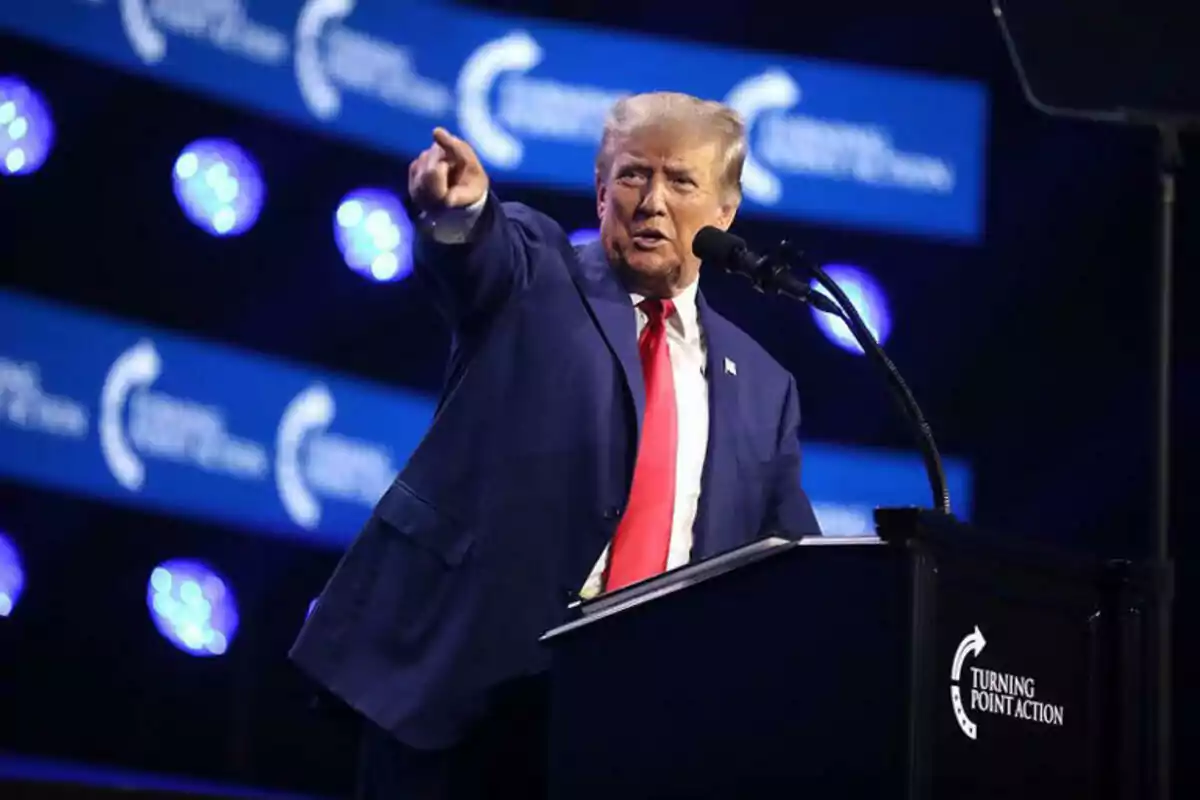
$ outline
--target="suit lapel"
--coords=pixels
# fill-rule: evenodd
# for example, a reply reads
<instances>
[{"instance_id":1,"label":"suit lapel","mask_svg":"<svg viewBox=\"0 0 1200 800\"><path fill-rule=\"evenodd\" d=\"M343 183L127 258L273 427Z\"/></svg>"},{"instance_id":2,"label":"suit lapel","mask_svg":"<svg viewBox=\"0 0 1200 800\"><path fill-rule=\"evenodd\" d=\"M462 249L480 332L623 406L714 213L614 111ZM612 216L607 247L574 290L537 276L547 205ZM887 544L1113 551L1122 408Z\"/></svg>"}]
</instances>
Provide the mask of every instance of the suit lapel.
<instances>
[{"instance_id":1,"label":"suit lapel","mask_svg":"<svg viewBox=\"0 0 1200 800\"><path fill-rule=\"evenodd\" d=\"M578 249L581 269L572 276L609 348L620 364L635 409L636 441L640 440L640 432L645 404L645 389L637 340L637 326L636 313L629 295L609 265L601 243L594 242Z\"/></svg>"},{"instance_id":2,"label":"suit lapel","mask_svg":"<svg viewBox=\"0 0 1200 800\"><path fill-rule=\"evenodd\" d=\"M701 480L701 495L693 528L693 562L725 550L729 533L722 528L732 523L731 514L721 507L721 503L735 503L738 482L735 438L738 425L738 390L735 355L725 320L709 307L703 293L697 294L698 319L706 342L706 372L709 396L709 432L706 457ZM595 242L578 249L580 269L571 274L610 350L619 362L635 410L636 442L640 439L645 403L645 388L637 342L636 313L628 293L611 269L600 243Z\"/></svg>"},{"instance_id":3,"label":"suit lapel","mask_svg":"<svg viewBox=\"0 0 1200 800\"><path fill-rule=\"evenodd\" d=\"M708 305L701 291L697 296L698 317L706 342L706 370L709 398L709 431L706 456L702 475L700 500L694 525L693 561L701 559L721 550L722 531L716 528L724 517L719 512L718 503L730 497L737 482L737 475L729 473L735 452L731 438L737 423L737 377L725 365L733 364L724 322Z\"/></svg>"}]
</instances>

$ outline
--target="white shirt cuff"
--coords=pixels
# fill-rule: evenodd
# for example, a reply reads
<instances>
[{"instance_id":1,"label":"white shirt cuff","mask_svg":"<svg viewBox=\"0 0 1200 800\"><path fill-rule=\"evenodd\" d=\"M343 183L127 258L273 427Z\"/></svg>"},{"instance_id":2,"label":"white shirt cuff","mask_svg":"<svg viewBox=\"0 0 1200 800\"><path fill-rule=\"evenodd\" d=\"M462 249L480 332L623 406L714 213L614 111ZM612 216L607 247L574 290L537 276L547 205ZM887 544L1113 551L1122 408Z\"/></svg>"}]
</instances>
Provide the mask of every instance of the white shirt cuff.
<instances>
[{"instance_id":1,"label":"white shirt cuff","mask_svg":"<svg viewBox=\"0 0 1200 800\"><path fill-rule=\"evenodd\" d=\"M468 207L448 209L432 214L427 213L422 215L421 221L435 241L441 244L462 244L468 242L488 200L488 194L486 193Z\"/></svg>"}]
</instances>

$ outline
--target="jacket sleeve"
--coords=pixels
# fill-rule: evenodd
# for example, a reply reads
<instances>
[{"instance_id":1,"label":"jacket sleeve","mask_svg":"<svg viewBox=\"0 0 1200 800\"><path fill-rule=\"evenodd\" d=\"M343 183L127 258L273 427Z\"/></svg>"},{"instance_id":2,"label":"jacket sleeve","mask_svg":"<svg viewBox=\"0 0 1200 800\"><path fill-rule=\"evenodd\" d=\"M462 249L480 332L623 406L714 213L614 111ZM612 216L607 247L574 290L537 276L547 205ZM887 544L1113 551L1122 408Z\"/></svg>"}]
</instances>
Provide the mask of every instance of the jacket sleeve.
<instances>
[{"instance_id":1,"label":"jacket sleeve","mask_svg":"<svg viewBox=\"0 0 1200 800\"><path fill-rule=\"evenodd\" d=\"M789 376L780 420L778 443L773 468L767 472L771 485L767 487L770 498L760 533L762 537L773 535L794 538L811 535L822 535L811 504L801 485L801 455L799 439L800 414L797 388L794 378Z\"/></svg>"},{"instance_id":2,"label":"jacket sleeve","mask_svg":"<svg viewBox=\"0 0 1200 800\"><path fill-rule=\"evenodd\" d=\"M414 276L433 291L437 307L456 333L466 334L483 329L513 296L532 283L548 250L561 248L567 240L560 226L548 217L521 204L501 202L494 193L489 193L478 216L460 236L437 236L437 222L431 225L413 215L419 232L414 247Z\"/></svg>"}]
</instances>

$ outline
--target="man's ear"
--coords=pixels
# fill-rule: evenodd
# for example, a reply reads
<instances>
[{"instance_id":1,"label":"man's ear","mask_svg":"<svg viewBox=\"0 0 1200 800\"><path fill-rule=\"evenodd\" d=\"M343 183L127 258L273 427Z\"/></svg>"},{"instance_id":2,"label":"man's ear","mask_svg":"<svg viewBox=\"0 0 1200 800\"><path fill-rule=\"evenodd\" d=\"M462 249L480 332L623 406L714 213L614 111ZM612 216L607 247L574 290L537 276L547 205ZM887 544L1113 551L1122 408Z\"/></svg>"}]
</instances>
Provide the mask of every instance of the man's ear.
<instances>
[{"instance_id":1,"label":"man's ear","mask_svg":"<svg viewBox=\"0 0 1200 800\"><path fill-rule=\"evenodd\" d=\"M607 201L607 186L598 168L595 173L596 199L597 219L603 219L605 214L605 208Z\"/></svg>"},{"instance_id":2,"label":"man's ear","mask_svg":"<svg viewBox=\"0 0 1200 800\"><path fill-rule=\"evenodd\" d=\"M729 202L722 205L719 212L718 222L721 229L727 231L731 226L736 216L740 203L740 197L734 199Z\"/></svg>"}]
</instances>

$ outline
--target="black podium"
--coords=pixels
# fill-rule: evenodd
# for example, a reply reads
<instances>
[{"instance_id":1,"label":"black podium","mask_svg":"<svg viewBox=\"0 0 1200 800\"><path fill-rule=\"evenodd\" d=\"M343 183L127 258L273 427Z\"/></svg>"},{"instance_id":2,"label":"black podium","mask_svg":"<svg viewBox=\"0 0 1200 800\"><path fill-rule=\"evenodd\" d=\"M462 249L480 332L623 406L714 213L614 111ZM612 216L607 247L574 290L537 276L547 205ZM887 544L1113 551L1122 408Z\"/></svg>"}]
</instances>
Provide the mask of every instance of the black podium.
<instances>
[{"instance_id":1,"label":"black podium","mask_svg":"<svg viewBox=\"0 0 1200 800\"><path fill-rule=\"evenodd\" d=\"M939 515L910 509L881 509L876 513L877 537L767 540L577 606L577 618L543 637L553 656L551 764L552 798L664 798L1021 798L1022 800L1143 797L1147 613L1152 609L1149 579L1128 562L1090 561L992 536Z\"/></svg>"}]
</instances>

